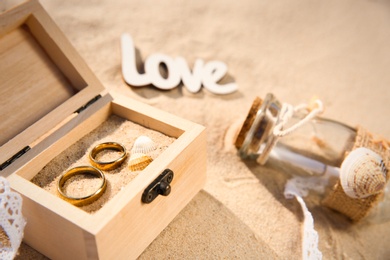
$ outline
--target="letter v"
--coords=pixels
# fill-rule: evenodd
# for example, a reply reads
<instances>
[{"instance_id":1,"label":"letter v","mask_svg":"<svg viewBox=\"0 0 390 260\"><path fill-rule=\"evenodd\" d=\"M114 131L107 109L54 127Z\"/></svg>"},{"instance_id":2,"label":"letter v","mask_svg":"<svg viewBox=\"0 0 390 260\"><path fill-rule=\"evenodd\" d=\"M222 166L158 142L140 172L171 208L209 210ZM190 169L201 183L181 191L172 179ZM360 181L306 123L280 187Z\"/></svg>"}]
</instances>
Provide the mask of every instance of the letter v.
<instances>
[{"instance_id":1,"label":"letter v","mask_svg":"<svg viewBox=\"0 0 390 260\"><path fill-rule=\"evenodd\" d=\"M201 89L202 81L202 77L203 67L204 61L200 59L196 59L192 73L191 72L187 63L185 59L181 57L177 57L176 59L177 69L178 69L180 73L182 78L183 84L191 93L196 93Z\"/></svg>"}]
</instances>

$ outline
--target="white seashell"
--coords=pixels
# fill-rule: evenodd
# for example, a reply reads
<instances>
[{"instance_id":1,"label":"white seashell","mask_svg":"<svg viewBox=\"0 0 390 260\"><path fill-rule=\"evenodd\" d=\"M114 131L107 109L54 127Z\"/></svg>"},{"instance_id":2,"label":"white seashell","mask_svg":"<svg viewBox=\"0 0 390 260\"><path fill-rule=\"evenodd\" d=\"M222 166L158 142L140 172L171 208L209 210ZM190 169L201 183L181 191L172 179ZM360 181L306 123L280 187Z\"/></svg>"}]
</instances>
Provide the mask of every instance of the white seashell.
<instances>
[{"instance_id":1,"label":"white seashell","mask_svg":"<svg viewBox=\"0 0 390 260\"><path fill-rule=\"evenodd\" d=\"M140 171L146 168L153 160L151 157L142 153L135 153L130 156L129 163L129 167L131 171Z\"/></svg>"},{"instance_id":2,"label":"white seashell","mask_svg":"<svg viewBox=\"0 0 390 260\"><path fill-rule=\"evenodd\" d=\"M133 147L131 151L132 154L138 153L142 153L146 154L156 149L157 147L156 143L148 137L146 136L139 136L135 141Z\"/></svg>"},{"instance_id":3,"label":"white seashell","mask_svg":"<svg viewBox=\"0 0 390 260\"><path fill-rule=\"evenodd\" d=\"M345 193L352 198L364 198L381 192L386 187L387 170L384 164L381 156L369 149L363 147L354 150L349 154L343 162L340 169L340 182Z\"/></svg>"}]
</instances>

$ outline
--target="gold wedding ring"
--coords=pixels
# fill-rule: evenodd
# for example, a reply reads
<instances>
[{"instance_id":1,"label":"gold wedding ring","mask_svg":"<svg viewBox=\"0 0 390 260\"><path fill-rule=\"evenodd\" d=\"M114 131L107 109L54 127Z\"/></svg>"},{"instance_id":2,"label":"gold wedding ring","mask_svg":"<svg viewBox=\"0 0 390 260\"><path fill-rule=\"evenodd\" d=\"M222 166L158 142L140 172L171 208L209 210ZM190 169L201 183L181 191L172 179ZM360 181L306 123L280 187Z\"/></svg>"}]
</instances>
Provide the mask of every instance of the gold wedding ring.
<instances>
[{"instance_id":1,"label":"gold wedding ring","mask_svg":"<svg viewBox=\"0 0 390 260\"><path fill-rule=\"evenodd\" d=\"M94 167L90 166L82 166L76 167L71 169L65 173L61 176L58 182L58 192L61 198L76 206L83 206L91 203L98 199L104 192L106 188L107 184L104 174L98 169ZM67 181L72 177L77 175L91 175L96 176L102 180L101 184L96 191L91 194L84 196L78 197L68 196L64 190L64 186Z\"/></svg>"},{"instance_id":2,"label":"gold wedding ring","mask_svg":"<svg viewBox=\"0 0 390 260\"><path fill-rule=\"evenodd\" d=\"M123 163L126 158L127 154L126 150L124 146L118 143L114 142L105 142L107 143L103 143L99 144L93 148L89 155L90 161L92 165L101 170L107 171L112 170L117 168ZM96 159L97 154L98 154L104 150L112 150L120 152L120 157L113 160L107 161L100 161Z\"/></svg>"}]
</instances>

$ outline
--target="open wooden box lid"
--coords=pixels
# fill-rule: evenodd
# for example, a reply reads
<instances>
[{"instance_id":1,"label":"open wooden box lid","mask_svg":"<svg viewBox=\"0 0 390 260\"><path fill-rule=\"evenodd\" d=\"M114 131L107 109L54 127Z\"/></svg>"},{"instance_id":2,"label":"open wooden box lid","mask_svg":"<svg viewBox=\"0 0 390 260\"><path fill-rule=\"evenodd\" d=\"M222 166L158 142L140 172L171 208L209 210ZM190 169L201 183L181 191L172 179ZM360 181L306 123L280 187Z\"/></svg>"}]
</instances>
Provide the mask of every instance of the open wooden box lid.
<instances>
[{"instance_id":1,"label":"open wooden box lid","mask_svg":"<svg viewBox=\"0 0 390 260\"><path fill-rule=\"evenodd\" d=\"M102 85L67 39L36 0L32 0L19 6L0 14L0 109L1 113L0 128L0 171L5 168L30 148L43 139L54 129L77 111L82 108L92 100L97 99L104 89Z\"/></svg>"}]
</instances>

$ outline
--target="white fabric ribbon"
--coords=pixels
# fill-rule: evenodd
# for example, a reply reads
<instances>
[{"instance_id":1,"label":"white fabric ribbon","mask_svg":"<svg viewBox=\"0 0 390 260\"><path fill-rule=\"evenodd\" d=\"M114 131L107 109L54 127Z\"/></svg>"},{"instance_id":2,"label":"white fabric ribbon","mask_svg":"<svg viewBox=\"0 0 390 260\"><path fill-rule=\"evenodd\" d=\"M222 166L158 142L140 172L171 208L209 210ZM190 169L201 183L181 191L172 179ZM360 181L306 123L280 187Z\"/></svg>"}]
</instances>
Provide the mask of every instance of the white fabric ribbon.
<instances>
[{"instance_id":1,"label":"white fabric ribbon","mask_svg":"<svg viewBox=\"0 0 390 260\"><path fill-rule=\"evenodd\" d=\"M291 199L295 197L299 203L302 209L304 217L303 229L302 248L302 259L307 260L317 260L322 259L322 254L318 247L319 236L317 232L314 228L314 220L303 199L303 197L307 196L310 190L314 190L318 193L324 193L326 185L328 185L329 179L332 174L327 174L317 177L318 176L304 177L298 176L294 177L287 182L285 188L284 195L287 199Z\"/></svg>"}]
</instances>

